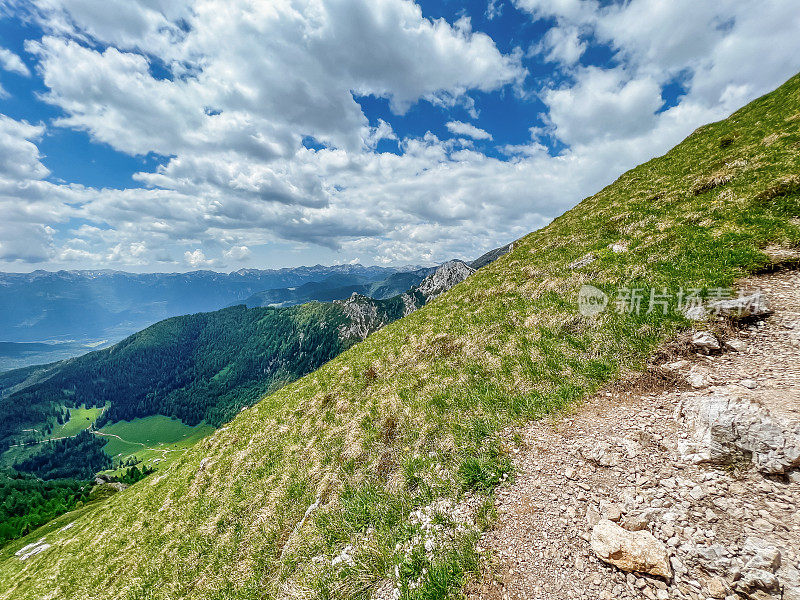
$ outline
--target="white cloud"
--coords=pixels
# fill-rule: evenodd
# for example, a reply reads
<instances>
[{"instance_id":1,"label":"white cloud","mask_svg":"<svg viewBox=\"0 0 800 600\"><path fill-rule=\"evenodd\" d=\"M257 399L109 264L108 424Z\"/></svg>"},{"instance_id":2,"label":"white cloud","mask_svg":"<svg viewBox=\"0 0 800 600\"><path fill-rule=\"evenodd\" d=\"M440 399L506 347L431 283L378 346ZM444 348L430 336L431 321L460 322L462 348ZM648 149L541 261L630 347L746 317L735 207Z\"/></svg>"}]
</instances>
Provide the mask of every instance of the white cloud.
<instances>
[{"instance_id":1,"label":"white cloud","mask_svg":"<svg viewBox=\"0 0 800 600\"><path fill-rule=\"evenodd\" d=\"M201 249L196 249L193 251L186 251L184 254L184 259L186 264L195 269L199 268L210 267L216 265L218 261L207 259L204 253Z\"/></svg>"},{"instance_id":2,"label":"white cloud","mask_svg":"<svg viewBox=\"0 0 800 600\"><path fill-rule=\"evenodd\" d=\"M248 258L252 255L252 251L245 245L231 247L223 253L224 257L235 261L241 261Z\"/></svg>"},{"instance_id":3,"label":"white cloud","mask_svg":"<svg viewBox=\"0 0 800 600\"><path fill-rule=\"evenodd\" d=\"M0 265L157 267L161 263L196 268L251 264L274 244L336 248L343 261L358 256L371 263L417 263L472 256L535 229L609 182L624 170L668 149L699 125L719 117L781 83L798 69L800 17L792 2L775 0L754 11L739 3L635 0L615 6L575 0L515 0L535 17L557 20L538 57L558 61L566 80L551 89L534 90L548 107L548 128L532 130L530 143L502 147L511 160L503 161L481 153L466 138L441 140L432 134L404 137L393 129L391 116L369 124L352 92L386 97L396 113L421 100L478 114L473 94L519 87L524 76L518 54L503 55L486 35L472 31L470 24L425 20L416 5L399 0L283 0L267 3L110 0L110 9L98 12L90 0L38 0L45 37L28 44L48 92L46 98L65 115L52 125L85 130L92 138L129 154L157 153L168 157L159 168L135 175L144 187L102 190L53 183L36 147L46 127L0 116L0 212L4 216ZM588 44L600 41L618 54L615 69L582 68L578 61ZM677 106L661 112L661 86L683 72L688 90ZM446 117L447 130L457 135L490 141L492 135L476 126ZM569 146L553 157L537 137L546 132ZM380 140L396 141L403 155L376 152ZM309 136L325 147L307 150L301 142Z\"/></svg>"},{"instance_id":4,"label":"white cloud","mask_svg":"<svg viewBox=\"0 0 800 600\"><path fill-rule=\"evenodd\" d=\"M542 46L567 69L571 79L565 84L543 92L541 96L548 106L551 132L579 153L581 145L604 154L620 151L641 161L666 150L702 123L720 118L783 82L800 68L800 35L800 13L792 0L777 0L759 5L759 10L735 0L721 0L717 2L642 0L602 5L592 0L514 0L517 7L530 13L533 19L555 19L557 26L548 33ZM576 31L610 47L616 54L617 66L611 69L578 67L569 52L558 54L556 40L573 39ZM680 75L686 87L686 93L677 106L661 113L661 88Z\"/></svg>"},{"instance_id":5,"label":"white cloud","mask_svg":"<svg viewBox=\"0 0 800 600\"><path fill-rule=\"evenodd\" d=\"M49 260L54 254L52 235L54 230L46 226L32 223L23 223L1 222L0 227L0 261L12 263L19 262L36 264Z\"/></svg>"},{"instance_id":6,"label":"white cloud","mask_svg":"<svg viewBox=\"0 0 800 600\"><path fill-rule=\"evenodd\" d=\"M39 57L45 82L51 91L47 98L70 114L59 124L88 130L96 138L124 152L176 154L201 146L259 155L264 160L287 156L305 134L338 147L358 150L367 134L365 119L351 93L388 97L395 112L402 112L421 98L450 103L471 90L491 91L525 76L516 56L503 56L487 35L423 18L418 5L400 0L368 0L350 1L297 0L256 5L218 0L196 4L186 17L188 31L178 43L149 42L154 33L143 25L120 36L107 26L97 25L93 10L78 10L69 2L71 19L104 41L124 40L124 47L101 52L54 36L28 47ZM177 77L188 68L188 75L170 80L153 78L146 57L126 50L143 45L165 61ZM170 40L175 36L168 27L164 36Z\"/></svg>"},{"instance_id":7,"label":"white cloud","mask_svg":"<svg viewBox=\"0 0 800 600\"><path fill-rule=\"evenodd\" d=\"M581 40L578 28L574 27L557 27L549 30L543 39L542 46L543 51L546 52L546 60L552 62L557 62L567 65L571 65L577 62L581 57L585 51L587 46L586 42Z\"/></svg>"},{"instance_id":8,"label":"white cloud","mask_svg":"<svg viewBox=\"0 0 800 600\"><path fill-rule=\"evenodd\" d=\"M24 121L17 121L0 113L0 178L7 179L39 179L45 177L49 172L41 162L39 152L35 143L44 135L44 127L40 125L32 125Z\"/></svg>"},{"instance_id":9,"label":"white cloud","mask_svg":"<svg viewBox=\"0 0 800 600\"><path fill-rule=\"evenodd\" d=\"M451 121L446 124L446 128L452 133L456 135L466 136L476 140L492 140L493 138L491 134L471 124L459 121Z\"/></svg>"},{"instance_id":10,"label":"white cloud","mask_svg":"<svg viewBox=\"0 0 800 600\"><path fill-rule=\"evenodd\" d=\"M544 99L550 110L550 118L556 129L557 136L568 144L585 144L611 138L629 138L652 130L657 121L656 112L662 104L660 85L650 78L631 79L623 69L603 69L592 67L576 72L577 83L571 86L549 91L544 94Z\"/></svg>"},{"instance_id":11,"label":"white cloud","mask_svg":"<svg viewBox=\"0 0 800 600\"><path fill-rule=\"evenodd\" d=\"M30 72L28 68L18 55L5 48L0 47L0 66L3 70L25 76L30 76Z\"/></svg>"},{"instance_id":12,"label":"white cloud","mask_svg":"<svg viewBox=\"0 0 800 600\"><path fill-rule=\"evenodd\" d=\"M192 8L132 1L114 4L126 18L107 19L88 2L47 0L38 4L41 24L49 34L25 47L38 61L37 70L48 89L45 99L64 111L54 126L85 130L94 139L128 154L154 153L172 157L156 170L135 175L148 189L85 191L88 200L72 211L91 222L109 224L113 230L96 239L98 247L113 235L123 246L106 254L108 261L127 264L133 260L125 244L146 240L149 258L169 242L196 243L216 239L225 246L251 246L285 239L337 248L350 239L383 234L400 215L386 222L379 210L349 205L352 183L367 169L380 179L395 177L390 170L406 164L409 171L424 168L425 156L385 162L373 154L380 139L402 142L385 120L371 128L352 93L387 97L394 111L401 112L421 99L443 106L463 106L474 113L474 103L467 92L496 90L525 77L518 54L502 55L487 35L472 31L467 19L451 26L445 20L427 21L416 4L400 0L293 0L255 5L245 1L192 3ZM320 152L305 149L300 142L308 135L329 148ZM180 29L173 26L178 15L186 21ZM155 63L168 77L153 75Z\"/></svg>"},{"instance_id":13,"label":"white cloud","mask_svg":"<svg viewBox=\"0 0 800 600\"><path fill-rule=\"evenodd\" d=\"M515 6L521 10L527 11L536 19L544 19L549 18L562 19L570 21L582 21L590 19L593 14L599 9L599 4L594 0L513 0Z\"/></svg>"},{"instance_id":14,"label":"white cloud","mask_svg":"<svg viewBox=\"0 0 800 600\"><path fill-rule=\"evenodd\" d=\"M490 21L502 15L503 7L502 0L489 0L486 11L486 16Z\"/></svg>"}]
</instances>

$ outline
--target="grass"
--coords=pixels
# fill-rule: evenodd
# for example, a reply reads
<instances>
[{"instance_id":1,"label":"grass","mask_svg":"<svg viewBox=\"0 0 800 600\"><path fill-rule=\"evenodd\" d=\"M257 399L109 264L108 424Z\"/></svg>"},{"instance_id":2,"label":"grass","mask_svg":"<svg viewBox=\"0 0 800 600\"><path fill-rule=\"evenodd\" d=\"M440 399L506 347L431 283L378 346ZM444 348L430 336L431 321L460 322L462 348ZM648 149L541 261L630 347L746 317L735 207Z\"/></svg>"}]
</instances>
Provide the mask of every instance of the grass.
<instances>
[{"instance_id":1,"label":"grass","mask_svg":"<svg viewBox=\"0 0 800 600\"><path fill-rule=\"evenodd\" d=\"M581 286L591 283L616 299L617 288L716 289L768 265L765 247L800 249L800 192L789 178L800 172L800 76L723 121L702 127L669 153L635 168L546 227L516 242L513 251L407 318L388 326L311 374L270 395L197 444L156 475L78 516L72 529L44 535L51 548L21 564L12 552L42 536L39 532L0 551L0 599L49 597L254 599L269 598L367 598L387 584L409 599L455 597L478 567L473 540L491 516L492 492L508 471L507 442L499 437L500 430L560 411L620 377L641 370L657 346L689 324L679 313L626 314L609 310L589 318L578 313L577 298ZM458 522L456 506L478 505L476 521ZM591 252L597 259L580 269L567 266ZM612 253L609 244L627 242L628 252Z\"/></svg>"},{"instance_id":2,"label":"grass","mask_svg":"<svg viewBox=\"0 0 800 600\"><path fill-rule=\"evenodd\" d=\"M57 439L65 437L72 437L91 426L107 407L97 408L86 408L84 404L79 407L70 407L70 420L63 424L56 424L51 433L43 437L40 432L44 429L44 424L40 424L34 429L26 432L25 436L19 439L28 443L34 441L44 441ZM41 448L37 443L32 445L11 447L0 455L0 467L11 467L16 463L20 462L38 453Z\"/></svg>"},{"instance_id":3,"label":"grass","mask_svg":"<svg viewBox=\"0 0 800 600\"><path fill-rule=\"evenodd\" d=\"M83 405L79 408L70 408L70 419L66 423L56 426L48 439L55 439L63 437L71 437L90 427L97 419L107 407L97 408L87 408Z\"/></svg>"},{"instance_id":4,"label":"grass","mask_svg":"<svg viewBox=\"0 0 800 600\"><path fill-rule=\"evenodd\" d=\"M114 458L126 458L134 455L145 461L163 457L170 452L187 448L214 431L213 427L205 425L187 426L179 420L160 415L138 418L131 421L120 421L102 428L98 431L109 439L103 450Z\"/></svg>"}]
</instances>

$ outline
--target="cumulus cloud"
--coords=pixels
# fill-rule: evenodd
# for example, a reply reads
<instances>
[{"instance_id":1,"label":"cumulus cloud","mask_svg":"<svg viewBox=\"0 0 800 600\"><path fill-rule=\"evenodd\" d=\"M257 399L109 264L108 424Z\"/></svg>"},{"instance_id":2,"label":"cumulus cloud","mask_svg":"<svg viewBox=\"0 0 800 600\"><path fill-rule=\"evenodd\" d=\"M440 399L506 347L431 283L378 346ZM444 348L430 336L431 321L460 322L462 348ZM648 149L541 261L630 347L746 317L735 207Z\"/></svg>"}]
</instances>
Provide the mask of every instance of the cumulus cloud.
<instances>
[{"instance_id":1,"label":"cumulus cloud","mask_svg":"<svg viewBox=\"0 0 800 600\"><path fill-rule=\"evenodd\" d=\"M605 69L590 67L577 72L575 84L546 92L543 97L550 110L550 118L560 138L567 144L585 144L611 138L628 138L652 130L657 120L656 112L662 104L661 89L657 82L650 78L633 79L623 68Z\"/></svg>"},{"instance_id":2,"label":"cumulus cloud","mask_svg":"<svg viewBox=\"0 0 800 600\"><path fill-rule=\"evenodd\" d=\"M224 258L230 259L234 261L241 261L248 258L252 255L252 251L245 245L231 247L231 248L223 252Z\"/></svg>"},{"instance_id":3,"label":"cumulus cloud","mask_svg":"<svg viewBox=\"0 0 800 600\"><path fill-rule=\"evenodd\" d=\"M39 57L50 100L70 114L61 124L86 129L97 138L124 152L174 154L201 145L217 145L221 151L254 151L266 159L287 155L304 135L351 151L361 146L367 123L352 94L388 97L395 112L401 113L421 98L449 102L472 90L491 91L525 76L517 57L502 55L488 35L449 25L445 20L428 21L415 4L401 0L315 1L310 0L253 5L247 1L214 1L197 3L185 17L187 31L178 43L151 43L152 27L141 27L120 37L110 26L96 24L95 10L79 10L68 2L70 19L105 43L123 39L124 45L101 51L56 36L28 46ZM131 49L146 46L171 66L174 79L156 79L149 73L150 61ZM44 17L61 14L54 7ZM169 28L164 35L171 41L173 33ZM145 4L131 0L130 7ZM150 104L145 115L142 103Z\"/></svg>"},{"instance_id":4,"label":"cumulus cloud","mask_svg":"<svg viewBox=\"0 0 800 600\"><path fill-rule=\"evenodd\" d=\"M54 246L52 238L54 230L46 226L30 223L15 223L5 222L0 224L0 261L13 262L21 262L35 264L49 260L54 255Z\"/></svg>"},{"instance_id":5,"label":"cumulus cloud","mask_svg":"<svg viewBox=\"0 0 800 600\"><path fill-rule=\"evenodd\" d=\"M184 254L184 259L185 263L194 269L210 267L217 265L217 261L211 259L207 259L204 252L200 249L196 249L193 251L186 251Z\"/></svg>"},{"instance_id":6,"label":"cumulus cloud","mask_svg":"<svg viewBox=\"0 0 800 600\"><path fill-rule=\"evenodd\" d=\"M111 224L111 234L125 242L106 254L107 260L127 264L138 259L126 244L144 240L148 249L138 256L149 256L168 239L183 243L217 238L237 249L284 239L338 248L357 238L381 235L405 217L399 212L387 220L384 210L351 200L353 182L366 180L365 171L380 179L393 179L390 169L407 164L406 172L430 167L425 156L385 162L374 151L384 138L403 144L385 120L371 127L353 96L370 95L387 98L394 113L402 113L415 102L426 101L442 106L474 106L468 92L489 92L520 81L526 76L518 54L503 55L487 35L472 31L468 19L454 23L425 19L418 5L402 0L295 0L257 5L247 2L113 2L115 9L96 11L89 2L38 1L36 15L47 35L27 43L26 50L37 59L37 72L48 90L42 97L64 113L52 125L85 131L94 139L127 154L168 156L157 170L134 175L147 188L123 190L84 190L85 201L71 210L87 221ZM307 150L301 142L310 137L326 146L322 151ZM233 249L226 259L245 260L246 252ZM80 256L78 249L61 257ZM447 149L439 157L447 162Z\"/></svg>"},{"instance_id":7,"label":"cumulus cloud","mask_svg":"<svg viewBox=\"0 0 800 600\"><path fill-rule=\"evenodd\" d=\"M456 135L465 136L477 140L492 140L493 138L490 133L471 124L459 121L451 121L446 124L446 128L452 133Z\"/></svg>"},{"instance_id":8,"label":"cumulus cloud","mask_svg":"<svg viewBox=\"0 0 800 600\"><path fill-rule=\"evenodd\" d=\"M798 69L800 17L791 0L775 0L754 11L735 1L706 2L639 0L613 4L582 0L514 0L533 20L550 19L554 24L532 58L559 63L556 83L527 80L519 52L504 53L465 18L456 23L426 19L417 5L403 0L288 0L255 4L238 0L109 0L103 12L86 0L38 0L34 13L46 35L26 45L46 90L42 97L61 113L49 126L86 131L91 139L132 155L158 154L160 166L134 175L139 187L106 190L53 182L37 148L47 126L0 116L0 206L5 222L0 234L1 265L108 266L215 268L251 263L261 247L276 243L320 246L373 263L417 263L472 256L537 228L633 166L668 149L702 123L718 118L781 83ZM529 142L499 147L504 159L477 150L472 140L502 143L477 125L456 120L460 110L477 118L476 99L482 93L509 93L512 89L539 96L546 109L545 128L532 128ZM418 102L430 102L444 112L443 124L458 139L441 139L430 133L400 135L392 120ZM356 100L361 96L385 97L392 113L370 123ZM583 53L594 43L614 52L613 67L582 66ZM673 106L663 106L662 87L680 76L687 93ZM555 157L543 142L543 133L559 139L566 147ZM393 140L401 153L378 152L380 140Z\"/></svg>"},{"instance_id":9,"label":"cumulus cloud","mask_svg":"<svg viewBox=\"0 0 800 600\"><path fill-rule=\"evenodd\" d=\"M549 30L546 34L540 46L542 52L546 53L546 60L552 62L558 62L567 65L571 65L577 62L585 51L587 46L586 42L581 40L579 31L577 27L557 27Z\"/></svg>"},{"instance_id":10,"label":"cumulus cloud","mask_svg":"<svg viewBox=\"0 0 800 600\"><path fill-rule=\"evenodd\" d=\"M0 46L0 66L3 70L25 76L30 76L30 72L28 68L19 56L7 49Z\"/></svg>"},{"instance_id":11,"label":"cumulus cloud","mask_svg":"<svg viewBox=\"0 0 800 600\"><path fill-rule=\"evenodd\" d=\"M40 125L32 125L25 121L18 121L4 115L0 114L0 177L7 181L33 179L41 179L50 173L41 162L38 148L35 143L44 135L44 127Z\"/></svg>"},{"instance_id":12,"label":"cumulus cloud","mask_svg":"<svg viewBox=\"0 0 800 600\"><path fill-rule=\"evenodd\" d=\"M760 5L759 11L734 0L714 2L642 0L610 4L587 0L515 0L515 5L530 14L534 20L552 19L557 25L547 33L543 48L550 51L549 59L558 59L571 76L567 82L540 94L548 106L551 132L568 144L591 145L595 151L611 151L603 142L617 146L620 140L628 140L630 148L648 148L657 153L667 149L704 121L718 119L779 84L797 71L800 42L796 32L800 26L800 14L791 0L778 0ZM612 68L585 67L576 63L575 54L558 51L558 40L573 39L576 31L613 51L617 65ZM683 82L687 92L677 105L663 112L662 87L676 80ZM674 117L680 113L685 120L681 123ZM766 61L756 57L770 55ZM771 48L782 48L779 54Z\"/></svg>"}]
</instances>

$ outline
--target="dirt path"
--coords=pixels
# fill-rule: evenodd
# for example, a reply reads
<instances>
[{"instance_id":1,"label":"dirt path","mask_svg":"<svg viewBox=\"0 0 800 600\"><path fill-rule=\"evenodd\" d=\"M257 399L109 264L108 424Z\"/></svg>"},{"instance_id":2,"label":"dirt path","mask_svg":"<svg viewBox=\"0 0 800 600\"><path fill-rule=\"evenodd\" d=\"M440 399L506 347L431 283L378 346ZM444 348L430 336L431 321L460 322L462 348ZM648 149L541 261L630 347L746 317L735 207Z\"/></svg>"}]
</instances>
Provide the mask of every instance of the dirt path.
<instances>
[{"instance_id":1,"label":"dirt path","mask_svg":"<svg viewBox=\"0 0 800 600\"><path fill-rule=\"evenodd\" d=\"M135 442L127 440L116 434L112 434L94 430L91 432L95 435L103 437L112 437L117 439L125 443L133 445L138 445L144 448L148 447L144 444L139 442Z\"/></svg>"},{"instance_id":2,"label":"dirt path","mask_svg":"<svg viewBox=\"0 0 800 600\"><path fill-rule=\"evenodd\" d=\"M748 464L724 467L695 463L685 450L693 435L685 421L675 419L682 403L722 396L756 401L800 430L800 271L785 271L743 282L743 286L763 289L776 314L738 332L729 340L736 349L711 356L698 355L672 366L677 382L653 393L628 392L600 394L567 418L533 424L524 431L523 443L515 448L516 482L498 492L496 525L478 543L489 557L484 580L473 586L468 595L472 599L564 599L685 598L698 599L717 598L800 599L800 477L797 470L785 475L765 476ZM592 528L602 517L621 524L627 530L646 529L667 549L674 574L671 580L625 572L600 561L589 546ZM706 380L695 390L684 382L691 368Z\"/></svg>"}]
</instances>

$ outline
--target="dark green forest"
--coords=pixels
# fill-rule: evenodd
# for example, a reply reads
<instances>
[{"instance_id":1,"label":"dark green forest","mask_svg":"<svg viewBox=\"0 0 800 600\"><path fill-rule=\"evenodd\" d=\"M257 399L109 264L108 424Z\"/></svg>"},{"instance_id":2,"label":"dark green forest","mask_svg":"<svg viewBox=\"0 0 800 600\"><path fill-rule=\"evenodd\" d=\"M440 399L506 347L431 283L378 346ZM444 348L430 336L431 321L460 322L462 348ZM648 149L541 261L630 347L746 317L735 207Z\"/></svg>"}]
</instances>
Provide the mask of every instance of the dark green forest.
<instances>
[{"instance_id":1,"label":"dark green forest","mask_svg":"<svg viewBox=\"0 0 800 600\"><path fill-rule=\"evenodd\" d=\"M87 483L69 479L44 481L30 474L19 473L11 470L0 470L0 547L8 541L22 536L62 514L76 507L79 502L84 502L88 499L90 487Z\"/></svg>"},{"instance_id":2,"label":"dark green forest","mask_svg":"<svg viewBox=\"0 0 800 600\"><path fill-rule=\"evenodd\" d=\"M31 474L45 480L65 478L80 479L91 479L99 471L112 468L111 458L103 450L106 440L99 439L87 429L75 436L40 444L42 448L38 453L14 465L15 470Z\"/></svg>"}]
</instances>

